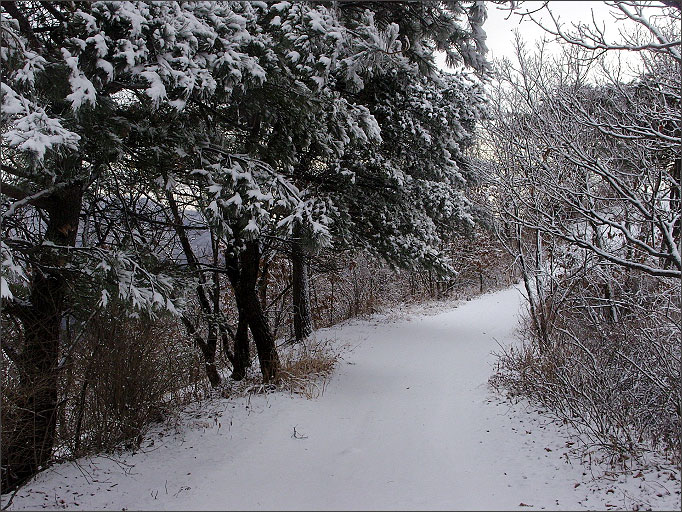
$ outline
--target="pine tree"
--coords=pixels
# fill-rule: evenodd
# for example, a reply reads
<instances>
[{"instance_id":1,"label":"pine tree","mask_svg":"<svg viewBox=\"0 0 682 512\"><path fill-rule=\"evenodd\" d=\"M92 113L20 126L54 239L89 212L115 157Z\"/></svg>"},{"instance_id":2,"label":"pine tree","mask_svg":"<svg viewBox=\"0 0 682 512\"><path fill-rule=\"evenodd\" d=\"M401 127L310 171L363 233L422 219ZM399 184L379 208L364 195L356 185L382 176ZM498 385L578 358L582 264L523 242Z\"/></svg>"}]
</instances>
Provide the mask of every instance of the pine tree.
<instances>
[{"instance_id":1,"label":"pine tree","mask_svg":"<svg viewBox=\"0 0 682 512\"><path fill-rule=\"evenodd\" d=\"M20 343L3 343L2 349L22 378L16 405L19 429L2 444L2 482L5 488L16 486L49 462L54 441L60 364L73 348L60 345L64 321L83 327L94 314L116 301L134 315L178 314L201 348L210 380L216 386L220 380L214 359L219 337L227 348L230 331L220 310L218 262L224 260L224 271L235 292L239 313L233 362L235 378L243 376L248 352L247 324L254 338L265 382L277 381L279 363L273 337L255 291L263 252L269 240L286 238L304 264L308 253L331 243L330 222L344 245L365 246L399 263L438 261L438 234L453 218L467 220L467 204L455 189L465 183L463 153L480 110L479 92L462 77L449 78L433 72L433 50L443 48L469 65L482 66L473 47L482 44L481 4L469 4L469 26L457 20L468 11L460 3L262 3L94 2L90 3L2 2L2 229L2 313L18 320L24 332ZM212 235L213 261L208 270L184 240L189 217ZM204 328L187 317L184 305L191 292L197 296ZM304 307L299 308L302 338L309 323ZM298 301L307 294L305 277L297 288ZM178 244L169 252L162 248L175 236Z\"/></svg>"},{"instance_id":2,"label":"pine tree","mask_svg":"<svg viewBox=\"0 0 682 512\"><path fill-rule=\"evenodd\" d=\"M481 24L485 18L485 8L481 3L435 2L403 3L341 2L335 12L344 31L352 35L336 58L337 65L331 69L326 86L349 103L367 109L380 129L368 139L358 137L333 154L325 151L327 146L306 141L305 151L290 151L299 155L292 180L310 196L324 199L331 219L335 245L339 247L365 248L401 267L428 267L446 273L454 271L442 252L443 238L457 223L473 223L475 216L462 191L473 179L464 153L473 142L474 125L484 114L484 94L479 80L463 71L453 74L437 72L434 61L434 51L445 51L450 64L464 64L484 76L489 67L483 57L485 46ZM292 239L292 259L294 270L294 326L297 340L304 337L311 322L307 316L304 261L307 254L304 230Z\"/></svg>"},{"instance_id":3,"label":"pine tree","mask_svg":"<svg viewBox=\"0 0 682 512\"><path fill-rule=\"evenodd\" d=\"M217 93L227 96L239 83L262 81L262 68L243 49L255 41L245 29L256 10L248 4L109 3L51 4L44 2L2 2L2 196L3 202L2 283L3 314L18 319L23 329L21 344L3 344L3 351L16 367L21 379L15 431L2 444L2 482L5 489L18 485L48 462L54 440L60 361L71 348L59 346L65 314L81 324L112 300L126 302L131 313L157 314L163 311L177 312L180 305L176 281L163 271L164 265L141 232L141 206L132 199L136 190L148 191L165 180L161 158L170 155L154 145L170 127L168 122L156 125L150 120L162 118L182 121L187 103L199 103ZM109 217L119 217L123 222L107 222L101 212L105 206ZM82 226L81 217L91 221Z\"/></svg>"},{"instance_id":4,"label":"pine tree","mask_svg":"<svg viewBox=\"0 0 682 512\"><path fill-rule=\"evenodd\" d=\"M332 5L283 2L273 5L264 19L263 30L279 43L272 46L278 57L263 86L267 92L252 102L255 110L264 100L269 109L254 111L251 151L277 168L334 220L336 232L343 236L336 244L366 247L401 266L430 264L444 271L452 271L436 248L441 244L436 231L442 232L455 221L471 222L467 203L460 190L471 176L466 176L464 150L472 141L473 125L482 116L483 90L463 72L453 77L435 71L434 50L446 51L450 62L461 62L484 74L488 66L482 56L485 36L479 27L486 15L482 4L426 2L420 4L343 2ZM289 238L292 267L294 337L299 341L309 334L312 324L308 302L307 259L316 249L307 227L297 223ZM280 85L295 77L289 89L272 90L271 82ZM422 172L420 179L406 182L398 176ZM374 188L383 198L377 202L366 193ZM405 110L408 119L399 119L391 109ZM409 148L402 154L388 154L398 148ZM409 163L405 157L410 152L413 158Z\"/></svg>"}]
</instances>

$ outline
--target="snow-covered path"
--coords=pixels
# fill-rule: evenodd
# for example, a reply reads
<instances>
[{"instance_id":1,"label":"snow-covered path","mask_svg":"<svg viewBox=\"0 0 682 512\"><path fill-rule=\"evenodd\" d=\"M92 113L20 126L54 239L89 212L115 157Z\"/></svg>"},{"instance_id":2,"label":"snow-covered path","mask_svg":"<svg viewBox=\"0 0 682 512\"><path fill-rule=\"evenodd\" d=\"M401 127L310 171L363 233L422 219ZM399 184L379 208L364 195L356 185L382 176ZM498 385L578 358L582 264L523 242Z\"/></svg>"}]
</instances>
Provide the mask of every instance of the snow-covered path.
<instances>
[{"instance_id":1,"label":"snow-covered path","mask_svg":"<svg viewBox=\"0 0 682 512\"><path fill-rule=\"evenodd\" d=\"M67 507L71 509L256 509L260 510L399 509L499 510L528 509L631 508L633 501L646 502L655 509L679 509L679 483L654 472L636 480L630 472L605 483L590 483L591 475L576 461L566 459L566 440L547 418L496 399L487 386L494 359L490 352L512 339L521 305L521 294L514 288L483 296L453 309L429 315L405 316L391 323L384 317L352 322L316 333L349 343L352 347L321 397L312 400L281 394L256 395L248 399L220 401L219 418L206 420L207 411L198 411L180 434L143 442L144 452L114 460L99 457L81 462L80 467L67 463L45 472L15 498L13 509Z\"/></svg>"}]
</instances>

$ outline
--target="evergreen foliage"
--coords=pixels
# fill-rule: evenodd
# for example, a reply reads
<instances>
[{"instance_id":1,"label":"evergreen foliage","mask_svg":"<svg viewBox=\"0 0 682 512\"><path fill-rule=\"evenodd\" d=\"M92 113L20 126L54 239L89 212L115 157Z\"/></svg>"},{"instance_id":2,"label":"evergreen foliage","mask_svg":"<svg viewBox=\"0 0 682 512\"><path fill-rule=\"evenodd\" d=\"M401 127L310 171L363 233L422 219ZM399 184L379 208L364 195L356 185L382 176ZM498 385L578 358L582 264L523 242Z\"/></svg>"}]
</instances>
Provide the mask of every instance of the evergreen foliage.
<instances>
[{"instance_id":1,"label":"evergreen foliage","mask_svg":"<svg viewBox=\"0 0 682 512\"><path fill-rule=\"evenodd\" d=\"M434 70L434 51L446 51L447 58L486 73L482 2L365 3L361 2L27 2L2 2L2 76L2 271L0 279L4 319L18 320L24 335L2 349L16 367L22 388L15 436L3 441L3 484L16 485L48 463L54 441L60 368L72 349L61 344L65 324L84 333L89 321L113 307L134 316L178 315L201 349L212 384L220 383L215 367L216 340L219 335L234 366L238 362L229 352L229 335L245 337L245 324L232 333L220 308L221 274L229 277L242 321L248 323L256 345L265 381L277 381L278 360L273 338L255 292L262 255L282 240L305 245L306 252L323 247L366 247L401 266L429 265L444 271L452 269L439 247L448 228L473 221L462 190L471 180L465 161L483 105L480 83L463 71L452 75ZM208 254L195 254L189 240L208 232ZM196 301L202 306L196 319L187 315ZM242 343L238 353L249 355Z\"/></svg>"}]
</instances>

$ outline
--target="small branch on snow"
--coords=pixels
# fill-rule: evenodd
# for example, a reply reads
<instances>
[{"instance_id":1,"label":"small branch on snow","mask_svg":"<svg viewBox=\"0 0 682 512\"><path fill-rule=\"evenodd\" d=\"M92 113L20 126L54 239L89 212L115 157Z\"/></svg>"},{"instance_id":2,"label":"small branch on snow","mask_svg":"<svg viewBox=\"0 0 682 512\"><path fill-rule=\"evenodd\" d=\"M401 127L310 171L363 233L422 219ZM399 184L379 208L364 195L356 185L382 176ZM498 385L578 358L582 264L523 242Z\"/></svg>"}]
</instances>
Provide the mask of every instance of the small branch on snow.
<instances>
[{"instance_id":1,"label":"small branch on snow","mask_svg":"<svg viewBox=\"0 0 682 512\"><path fill-rule=\"evenodd\" d=\"M307 439L308 437L307 435L303 435L298 432L297 433L296 426L294 426L293 429L293 433L291 436L292 438L297 439Z\"/></svg>"}]
</instances>

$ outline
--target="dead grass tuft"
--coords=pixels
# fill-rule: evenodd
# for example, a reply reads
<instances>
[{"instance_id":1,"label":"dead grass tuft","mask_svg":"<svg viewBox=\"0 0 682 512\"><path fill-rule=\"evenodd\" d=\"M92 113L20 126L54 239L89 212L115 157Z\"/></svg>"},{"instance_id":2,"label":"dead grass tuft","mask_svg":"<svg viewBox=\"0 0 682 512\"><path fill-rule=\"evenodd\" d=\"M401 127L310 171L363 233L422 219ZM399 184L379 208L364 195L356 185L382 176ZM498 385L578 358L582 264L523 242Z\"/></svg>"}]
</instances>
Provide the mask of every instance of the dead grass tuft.
<instances>
[{"instance_id":1,"label":"dead grass tuft","mask_svg":"<svg viewBox=\"0 0 682 512\"><path fill-rule=\"evenodd\" d=\"M288 391L292 394L304 396L309 399L317 398L323 394L333 370L338 362L345 347L339 345L332 339L317 339L313 336L301 343L285 346L281 354L281 378L280 389Z\"/></svg>"}]
</instances>

